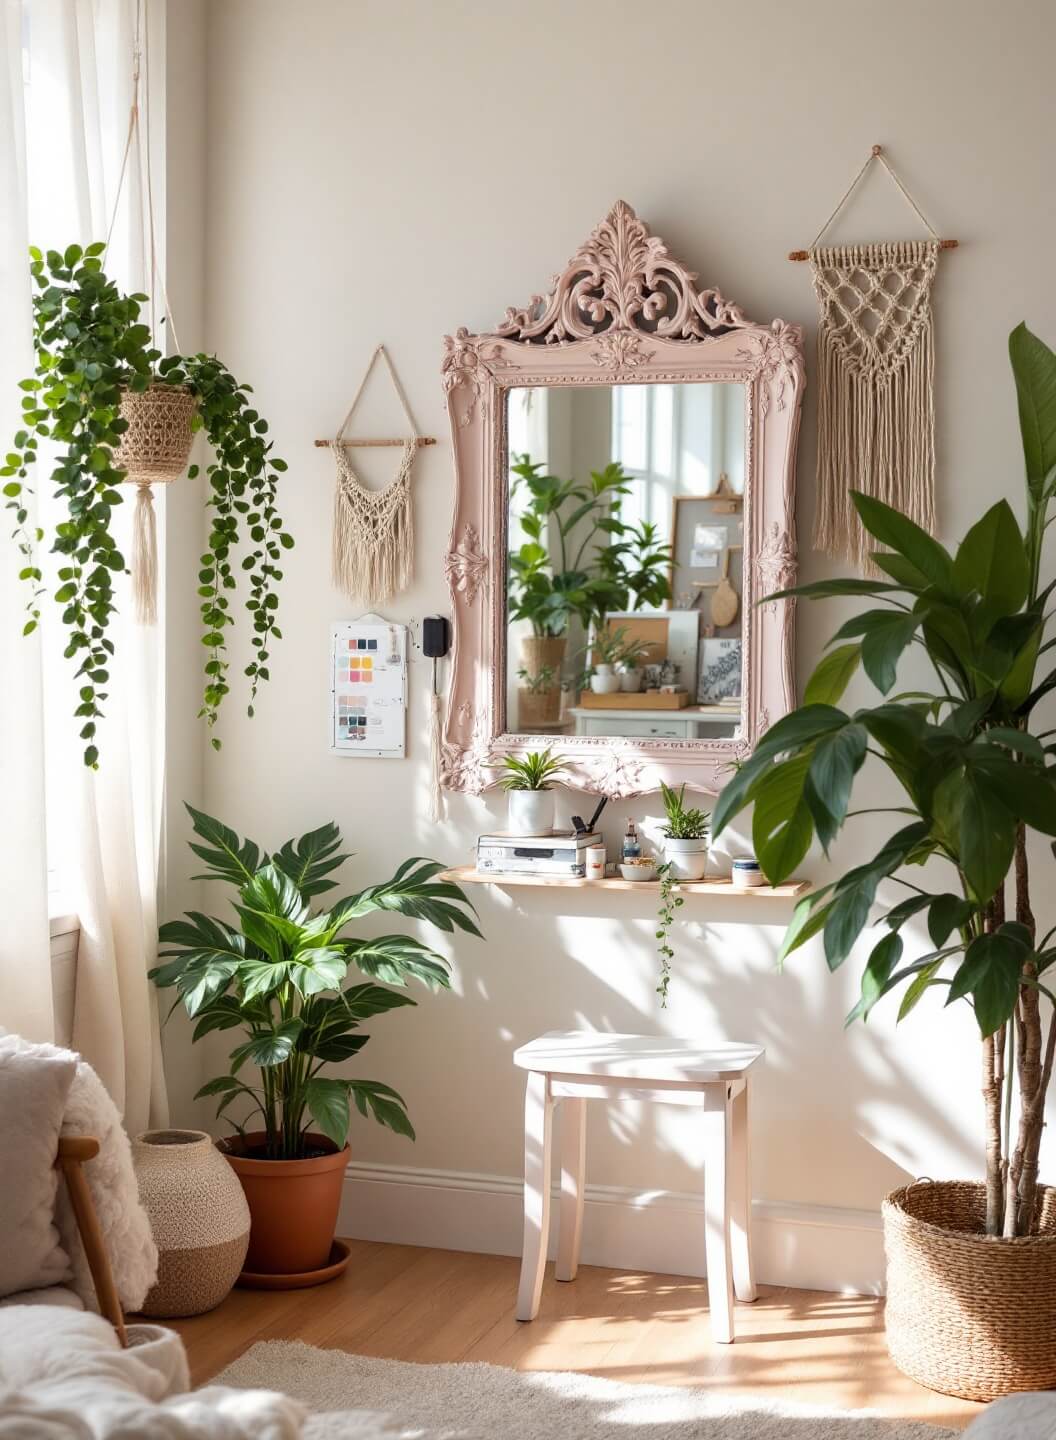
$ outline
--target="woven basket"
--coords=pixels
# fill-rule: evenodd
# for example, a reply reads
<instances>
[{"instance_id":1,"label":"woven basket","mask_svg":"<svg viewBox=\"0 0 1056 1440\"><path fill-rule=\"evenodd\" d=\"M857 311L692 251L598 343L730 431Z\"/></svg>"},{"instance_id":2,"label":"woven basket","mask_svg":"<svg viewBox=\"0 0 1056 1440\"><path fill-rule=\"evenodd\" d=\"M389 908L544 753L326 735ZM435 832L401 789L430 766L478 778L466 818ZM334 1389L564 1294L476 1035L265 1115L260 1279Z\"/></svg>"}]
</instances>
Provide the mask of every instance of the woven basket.
<instances>
[{"instance_id":1,"label":"woven basket","mask_svg":"<svg viewBox=\"0 0 1056 1440\"><path fill-rule=\"evenodd\" d=\"M886 1331L891 1358L904 1374L935 1391L977 1401L988 1401L1010 1393L1056 1388L1056 1189L1039 1186L1039 1234L1007 1240L984 1235L985 1186L973 1182L920 1183L891 1193L882 1206L887 1267Z\"/></svg>"},{"instance_id":2,"label":"woven basket","mask_svg":"<svg viewBox=\"0 0 1056 1440\"><path fill-rule=\"evenodd\" d=\"M113 454L115 467L125 470L127 481L137 483L168 483L180 477L187 467L194 436L190 426L197 407L197 400L185 387L154 383L144 392L123 391L120 412L128 426Z\"/></svg>"}]
</instances>

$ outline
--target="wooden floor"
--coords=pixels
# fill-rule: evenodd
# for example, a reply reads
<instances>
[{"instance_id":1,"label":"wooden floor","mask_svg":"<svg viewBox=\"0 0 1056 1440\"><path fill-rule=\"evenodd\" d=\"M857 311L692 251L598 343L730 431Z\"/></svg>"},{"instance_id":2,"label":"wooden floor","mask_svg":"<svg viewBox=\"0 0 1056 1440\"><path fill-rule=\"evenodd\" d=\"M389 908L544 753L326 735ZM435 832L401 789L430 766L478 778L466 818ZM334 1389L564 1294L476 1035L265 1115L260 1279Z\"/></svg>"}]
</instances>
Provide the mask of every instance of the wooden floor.
<instances>
[{"instance_id":1,"label":"wooden floor","mask_svg":"<svg viewBox=\"0 0 1056 1440\"><path fill-rule=\"evenodd\" d=\"M539 1319L525 1326L513 1317L519 1262L512 1258L354 1241L351 1265L339 1280L315 1289L278 1293L237 1290L213 1313L173 1323L187 1342L194 1384L206 1382L257 1340L292 1339L360 1354L424 1363L482 1361L519 1369L575 1370L621 1381L704 1386L792 1401L878 1411L960 1428L982 1408L925 1390L899 1374L889 1360L884 1346L882 1300L765 1286L756 1304L736 1306L737 1342L731 1346L713 1346L709 1334L706 1282L687 1278L582 1267L574 1284L556 1283L549 1266Z\"/></svg>"}]
</instances>

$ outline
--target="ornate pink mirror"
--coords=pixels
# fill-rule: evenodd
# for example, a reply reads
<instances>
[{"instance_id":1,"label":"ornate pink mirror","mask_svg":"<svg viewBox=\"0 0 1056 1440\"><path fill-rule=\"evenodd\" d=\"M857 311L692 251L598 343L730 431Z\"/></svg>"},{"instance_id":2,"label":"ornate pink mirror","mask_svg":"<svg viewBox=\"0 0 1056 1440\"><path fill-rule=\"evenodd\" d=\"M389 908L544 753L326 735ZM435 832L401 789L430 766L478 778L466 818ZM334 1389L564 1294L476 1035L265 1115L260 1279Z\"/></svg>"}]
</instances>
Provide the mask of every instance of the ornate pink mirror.
<instances>
[{"instance_id":1,"label":"ornate pink mirror","mask_svg":"<svg viewBox=\"0 0 1056 1440\"><path fill-rule=\"evenodd\" d=\"M619 202L544 295L507 314L495 332L446 337L443 372L456 464L456 509L446 566L454 610L453 680L442 750L442 774L447 788L478 793L495 780L487 765L506 753L552 746L570 759L569 784L614 797L654 791L662 781L715 792L764 731L794 705L792 602L757 603L795 579L794 476L804 373L801 330L780 321L757 325L673 258L624 202Z\"/></svg>"}]
</instances>

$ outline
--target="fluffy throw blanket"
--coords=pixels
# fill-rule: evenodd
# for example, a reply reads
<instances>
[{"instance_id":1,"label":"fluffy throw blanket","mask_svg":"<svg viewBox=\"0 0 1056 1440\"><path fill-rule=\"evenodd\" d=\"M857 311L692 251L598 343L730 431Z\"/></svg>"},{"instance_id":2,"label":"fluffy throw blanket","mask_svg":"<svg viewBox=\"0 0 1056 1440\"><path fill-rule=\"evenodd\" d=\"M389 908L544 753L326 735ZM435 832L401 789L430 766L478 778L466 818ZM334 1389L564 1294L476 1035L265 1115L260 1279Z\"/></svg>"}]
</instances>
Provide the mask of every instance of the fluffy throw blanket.
<instances>
[{"instance_id":1,"label":"fluffy throw blanket","mask_svg":"<svg viewBox=\"0 0 1056 1440\"><path fill-rule=\"evenodd\" d=\"M186 1357L179 1336L158 1326L130 1326L131 1348L123 1351L111 1326L100 1317L75 1310L40 1306L0 1309L0 1440L183 1440L297 1440L306 1412L298 1403L276 1393L214 1386L185 1395L187 1383Z\"/></svg>"},{"instance_id":2,"label":"fluffy throw blanket","mask_svg":"<svg viewBox=\"0 0 1056 1440\"><path fill-rule=\"evenodd\" d=\"M138 1311L157 1276L158 1256L148 1218L139 1200L130 1144L116 1107L92 1067L77 1056L77 1067L68 1097L61 1132L65 1135L92 1135L100 1141L100 1153L84 1166L121 1302L126 1311ZM56 1205L56 1219L63 1247L71 1261L73 1287L88 1309L98 1309L94 1287L65 1186L59 1184ZM25 1051L57 1056L70 1056L70 1052L46 1044L32 1044L15 1035L0 1031L0 1052Z\"/></svg>"}]
</instances>

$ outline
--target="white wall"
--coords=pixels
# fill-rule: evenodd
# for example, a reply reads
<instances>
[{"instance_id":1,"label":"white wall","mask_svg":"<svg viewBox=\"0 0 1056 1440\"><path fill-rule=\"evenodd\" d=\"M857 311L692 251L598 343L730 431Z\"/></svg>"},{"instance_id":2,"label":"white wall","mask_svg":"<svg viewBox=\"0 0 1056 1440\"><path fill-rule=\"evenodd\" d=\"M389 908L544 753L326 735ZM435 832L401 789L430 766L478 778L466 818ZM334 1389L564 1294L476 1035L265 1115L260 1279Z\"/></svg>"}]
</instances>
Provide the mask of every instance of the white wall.
<instances>
[{"instance_id":1,"label":"white wall","mask_svg":"<svg viewBox=\"0 0 1056 1440\"><path fill-rule=\"evenodd\" d=\"M1056 292L1052 287L1051 64L1056 48L1056 10L1043 0L890 0L883 10L842 0L736 5L687 0L532 0L531 4L413 0L228 0L208 6L207 343L252 382L289 469L283 505L298 546L288 558L272 684L251 723L229 702L222 755L206 760L205 807L269 845L333 816L358 854L345 870L350 886L375 881L415 851L460 863L501 804L454 796L442 826L426 822L426 664L413 666L409 755L403 763L333 759L326 750L327 624L358 612L328 584L332 462L311 440L334 433L374 344L388 344L423 430L443 439L416 467L416 583L385 612L404 621L447 608L443 569L453 476L439 381L440 339L459 325L485 330L543 286L619 196L628 200L679 257L755 317L804 323L812 346L816 311L806 267L786 263L787 250L807 244L874 141L881 141L943 233L963 241L942 263L936 295L939 507L943 537L954 538L1000 493L1020 507L1018 437L1004 339L1021 317L1056 342ZM454 946L455 991L380 1022L359 1071L398 1085L420 1135L415 1146L357 1120L353 1156L367 1166L516 1175L522 1082L509 1063L514 1045L541 1030L574 1026L727 1035L767 1045L756 1110L756 1193L764 1202L867 1211L908 1174L977 1175L981 1164L977 1050L969 1016L940 1016L938 1000L923 1004L896 1034L890 1011L845 1034L841 1020L856 995L857 964L831 979L818 952L800 953L782 976L772 963L787 912L759 901L687 902L669 1010L657 1011L651 918L638 897L476 890L486 942ZM591 1179L600 1185L691 1192L699 1185L699 1145L686 1115L624 1108L590 1117ZM876 173L837 239L902 238L919 232L896 192ZM806 580L830 569L812 553L815 394L809 390L800 456L799 534ZM842 612L832 604L799 612L799 675L804 679ZM843 868L874 853L885 828L860 819L839 851ZM397 411L379 386L372 391L371 430L397 424ZM627 816L656 812L649 801L609 807L607 831L614 840ZM193 1076L209 1062L169 1044L170 1065ZM359 454L375 484L394 462L385 451ZM833 872L819 857L804 868L820 882ZM827 1280L847 1278L834 1259Z\"/></svg>"}]
</instances>

